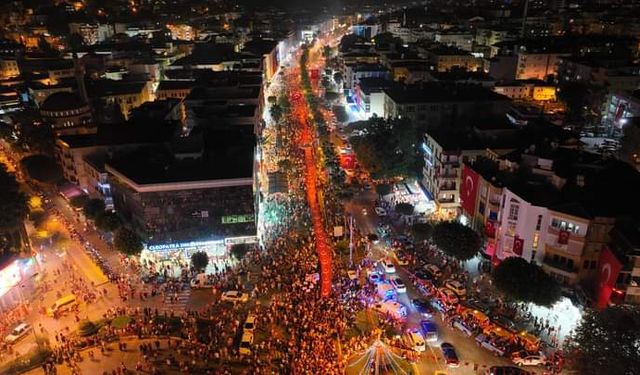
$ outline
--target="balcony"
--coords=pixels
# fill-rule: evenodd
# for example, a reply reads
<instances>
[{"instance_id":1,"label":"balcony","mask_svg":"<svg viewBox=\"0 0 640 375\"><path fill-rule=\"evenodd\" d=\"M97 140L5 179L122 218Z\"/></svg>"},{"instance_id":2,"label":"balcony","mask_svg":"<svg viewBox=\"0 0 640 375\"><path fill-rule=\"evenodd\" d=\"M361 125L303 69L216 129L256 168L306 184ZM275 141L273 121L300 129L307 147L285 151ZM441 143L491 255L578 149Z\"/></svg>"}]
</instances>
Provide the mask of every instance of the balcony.
<instances>
[{"instance_id":1,"label":"balcony","mask_svg":"<svg viewBox=\"0 0 640 375\"><path fill-rule=\"evenodd\" d=\"M547 256L543 259L543 268L551 268L554 272L558 272L568 277L577 277L578 270L575 264L570 266L567 262L560 260L555 260L551 257Z\"/></svg>"},{"instance_id":2,"label":"balcony","mask_svg":"<svg viewBox=\"0 0 640 375\"><path fill-rule=\"evenodd\" d=\"M455 183L451 183L453 184L443 184L439 186L439 190L442 191L456 191L457 189L457 187Z\"/></svg>"},{"instance_id":3,"label":"balcony","mask_svg":"<svg viewBox=\"0 0 640 375\"><path fill-rule=\"evenodd\" d=\"M439 198L438 197L437 202L441 204L446 204L453 203L455 202L455 198L451 197L452 198Z\"/></svg>"},{"instance_id":4,"label":"balcony","mask_svg":"<svg viewBox=\"0 0 640 375\"><path fill-rule=\"evenodd\" d=\"M458 177L458 173L452 171L450 172L441 173L437 176L441 179L457 179Z\"/></svg>"}]
</instances>

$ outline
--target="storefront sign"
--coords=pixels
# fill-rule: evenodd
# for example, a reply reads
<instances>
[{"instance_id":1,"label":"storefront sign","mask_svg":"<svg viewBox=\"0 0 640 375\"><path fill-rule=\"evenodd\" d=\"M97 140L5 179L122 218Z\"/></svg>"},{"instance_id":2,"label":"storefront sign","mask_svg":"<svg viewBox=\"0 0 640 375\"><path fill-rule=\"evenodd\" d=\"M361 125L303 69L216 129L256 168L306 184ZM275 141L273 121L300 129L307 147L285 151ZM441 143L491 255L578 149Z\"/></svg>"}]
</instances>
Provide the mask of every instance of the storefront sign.
<instances>
[{"instance_id":1,"label":"storefront sign","mask_svg":"<svg viewBox=\"0 0 640 375\"><path fill-rule=\"evenodd\" d=\"M225 242L222 240L211 240L207 241L197 241L185 242L162 244L152 245L148 245L147 249L151 251L177 250L191 248L213 246L221 245Z\"/></svg>"},{"instance_id":2,"label":"storefront sign","mask_svg":"<svg viewBox=\"0 0 640 375\"><path fill-rule=\"evenodd\" d=\"M247 214L249 215L237 215L223 216L221 219L222 224L230 224L243 223L247 223L254 222L255 220L255 216L251 214Z\"/></svg>"},{"instance_id":3,"label":"storefront sign","mask_svg":"<svg viewBox=\"0 0 640 375\"><path fill-rule=\"evenodd\" d=\"M237 244L250 244L257 243L257 236L241 236L243 237L239 237L227 238L224 240L225 246L229 246Z\"/></svg>"}]
</instances>

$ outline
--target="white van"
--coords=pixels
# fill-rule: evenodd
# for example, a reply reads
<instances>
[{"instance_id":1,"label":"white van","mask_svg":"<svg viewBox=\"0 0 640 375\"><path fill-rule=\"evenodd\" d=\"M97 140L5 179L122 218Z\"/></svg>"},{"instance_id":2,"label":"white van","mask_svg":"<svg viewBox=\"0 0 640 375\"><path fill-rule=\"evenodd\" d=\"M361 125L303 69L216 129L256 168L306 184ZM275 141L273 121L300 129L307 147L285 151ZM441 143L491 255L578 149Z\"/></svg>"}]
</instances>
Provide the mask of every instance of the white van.
<instances>
[{"instance_id":1,"label":"white van","mask_svg":"<svg viewBox=\"0 0 640 375\"><path fill-rule=\"evenodd\" d=\"M400 303L396 301L386 301L384 302L379 302L374 304L373 307L374 310L382 314L386 314L390 316L396 320L405 320L407 316L407 310L405 306Z\"/></svg>"}]
</instances>

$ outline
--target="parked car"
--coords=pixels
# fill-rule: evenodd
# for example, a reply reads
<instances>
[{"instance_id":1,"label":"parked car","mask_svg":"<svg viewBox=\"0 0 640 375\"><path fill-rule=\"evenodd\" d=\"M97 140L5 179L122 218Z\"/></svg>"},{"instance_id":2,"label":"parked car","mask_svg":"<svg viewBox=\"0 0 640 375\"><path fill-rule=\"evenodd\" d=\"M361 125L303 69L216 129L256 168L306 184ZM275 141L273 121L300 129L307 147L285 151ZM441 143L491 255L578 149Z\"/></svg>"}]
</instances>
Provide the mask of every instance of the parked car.
<instances>
[{"instance_id":1,"label":"parked car","mask_svg":"<svg viewBox=\"0 0 640 375\"><path fill-rule=\"evenodd\" d=\"M409 259L407 255L405 253L401 252L396 252L395 255L398 265L402 266L406 266L409 265Z\"/></svg>"},{"instance_id":2,"label":"parked car","mask_svg":"<svg viewBox=\"0 0 640 375\"><path fill-rule=\"evenodd\" d=\"M406 344L414 350L418 352L422 352L426 351L426 345L425 340L422 334L416 329L412 329L407 332L405 336L405 340Z\"/></svg>"},{"instance_id":3,"label":"parked car","mask_svg":"<svg viewBox=\"0 0 640 375\"><path fill-rule=\"evenodd\" d=\"M424 266L424 268L434 279L438 279L442 277L442 273L440 269L436 265L430 264L428 264Z\"/></svg>"},{"instance_id":4,"label":"parked car","mask_svg":"<svg viewBox=\"0 0 640 375\"><path fill-rule=\"evenodd\" d=\"M375 303L372 307L374 310L382 314L387 314L394 319L398 320L402 320L406 319L407 315L407 311L405 306L400 303L396 301L386 301L384 302Z\"/></svg>"},{"instance_id":5,"label":"parked car","mask_svg":"<svg viewBox=\"0 0 640 375\"><path fill-rule=\"evenodd\" d=\"M377 272L374 271L369 273L368 278L369 282L373 284L376 284L382 281L382 275L381 275Z\"/></svg>"},{"instance_id":6,"label":"parked car","mask_svg":"<svg viewBox=\"0 0 640 375\"><path fill-rule=\"evenodd\" d=\"M435 323L433 321L427 320L421 320L420 322L420 326L424 337L426 341L433 342L437 341L438 339L437 327Z\"/></svg>"},{"instance_id":7,"label":"parked car","mask_svg":"<svg viewBox=\"0 0 640 375\"><path fill-rule=\"evenodd\" d=\"M422 316L427 318L431 318L433 313L433 309L430 302L428 300L424 299L413 299L412 302L416 309Z\"/></svg>"},{"instance_id":8,"label":"parked car","mask_svg":"<svg viewBox=\"0 0 640 375\"><path fill-rule=\"evenodd\" d=\"M542 366L546 365L548 361L544 354L540 352L538 353L516 352L512 354L512 359L513 363L519 366Z\"/></svg>"},{"instance_id":9,"label":"parked car","mask_svg":"<svg viewBox=\"0 0 640 375\"><path fill-rule=\"evenodd\" d=\"M459 367L459 360L457 354L453 345L449 343L442 343L441 346L442 352L443 350L443 355L445 359L445 363L450 367Z\"/></svg>"},{"instance_id":10,"label":"parked car","mask_svg":"<svg viewBox=\"0 0 640 375\"><path fill-rule=\"evenodd\" d=\"M395 273L396 271L395 265L393 263L390 259L384 259L383 262L384 271L388 274Z\"/></svg>"},{"instance_id":11,"label":"parked car","mask_svg":"<svg viewBox=\"0 0 640 375\"><path fill-rule=\"evenodd\" d=\"M485 375L533 375L533 373L514 366L493 366L486 370Z\"/></svg>"},{"instance_id":12,"label":"parked car","mask_svg":"<svg viewBox=\"0 0 640 375\"><path fill-rule=\"evenodd\" d=\"M5 337L5 342L9 344L13 344L22 338L27 335L27 333L33 328L27 323L24 322L19 324L12 330L10 334Z\"/></svg>"},{"instance_id":13,"label":"parked car","mask_svg":"<svg viewBox=\"0 0 640 375\"><path fill-rule=\"evenodd\" d=\"M387 213L385 209L381 207L375 207L375 211L378 216L383 217L387 216Z\"/></svg>"},{"instance_id":14,"label":"parked car","mask_svg":"<svg viewBox=\"0 0 640 375\"><path fill-rule=\"evenodd\" d=\"M391 276L389 279L391 284L397 292L398 293L406 293L407 291L406 286L402 280L399 277L395 276Z\"/></svg>"},{"instance_id":15,"label":"parked car","mask_svg":"<svg viewBox=\"0 0 640 375\"><path fill-rule=\"evenodd\" d=\"M488 336L484 335L485 334L481 334L477 336L476 336L475 340L478 345L487 350L498 356L504 356L505 354L505 348L503 348L499 346L492 343Z\"/></svg>"},{"instance_id":16,"label":"parked car","mask_svg":"<svg viewBox=\"0 0 640 375\"><path fill-rule=\"evenodd\" d=\"M459 299L457 295L452 290L443 287L438 289L438 297L446 303L450 305L458 304L459 300Z\"/></svg>"},{"instance_id":17,"label":"parked car","mask_svg":"<svg viewBox=\"0 0 640 375\"><path fill-rule=\"evenodd\" d=\"M222 301L226 301L234 303L244 303L248 302L249 298L249 296L247 293L243 293L239 291L227 291L222 293L221 298Z\"/></svg>"},{"instance_id":18,"label":"parked car","mask_svg":"<svg viewBox=\"0 0 640 375\"><path fill-rule=\"evenodd\" d=\"M347 271L347 275L350 280L357 280L357 271L352 269L348 269Z\"/></svg>"},{"instance_id":19,"label":"parked car","mask_svg":"<svg viewBox=\"0 0 640 375\"><path fill-rule=\"evenodd\" d=\"M460 282L456 280L448 280L445 284L444 286L449 289L453 291L459 298L464 299L466 296L466 289L464 285Z\"/></svg>"}]
</instances>

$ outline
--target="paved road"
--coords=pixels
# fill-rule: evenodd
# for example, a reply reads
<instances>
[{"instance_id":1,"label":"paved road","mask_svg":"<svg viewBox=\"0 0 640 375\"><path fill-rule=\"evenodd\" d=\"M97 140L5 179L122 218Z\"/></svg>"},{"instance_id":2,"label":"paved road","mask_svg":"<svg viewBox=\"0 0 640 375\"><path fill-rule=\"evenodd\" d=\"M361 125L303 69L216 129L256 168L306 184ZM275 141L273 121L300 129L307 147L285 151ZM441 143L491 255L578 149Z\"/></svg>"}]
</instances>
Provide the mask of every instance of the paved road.
<instances>
[{"instance_id":1,"label":"paved road","mask_svg":"<svg viewBox=\"0 0 640 375\"><path fill-rule=\"evenodd\" d=\"M478 347L473 339L465 336L457 330L453 329L442 321L438 315L434 319L438 328L438 341L432 344L426 352L422 354L417 366L421 374L432 374L437 370L446 371L450 375L463 374L482 374L488 367L498 365L513 365L510 361L505 358L493 356L490 352ZM359 228L362 233L375 233L375 228L381 220L375 215L374 204L377 194L372 191L365 191L355 196L346 207L347 212L353 215ZM397 274L407 285L407 293L398 294L398 301L408 307L409 313L407 324L408 328L418 328L421 316L411 305L410 299L422 297L410 282L407 270L396 264ZM460 360L460 368L446 368L439 345L444 342L452 343L456 349ZM380 259L387 254L383 240L377 245L372 246L373 259ZM543 368L527 369L542 374ZM363 208L367 209L367 214L363 215Z\"/></svg>"}]
</instances>

